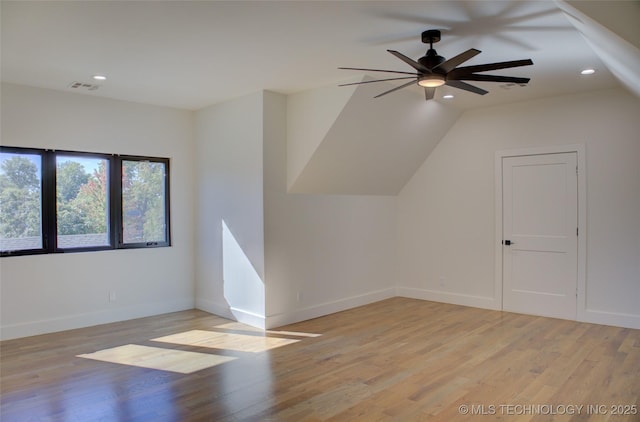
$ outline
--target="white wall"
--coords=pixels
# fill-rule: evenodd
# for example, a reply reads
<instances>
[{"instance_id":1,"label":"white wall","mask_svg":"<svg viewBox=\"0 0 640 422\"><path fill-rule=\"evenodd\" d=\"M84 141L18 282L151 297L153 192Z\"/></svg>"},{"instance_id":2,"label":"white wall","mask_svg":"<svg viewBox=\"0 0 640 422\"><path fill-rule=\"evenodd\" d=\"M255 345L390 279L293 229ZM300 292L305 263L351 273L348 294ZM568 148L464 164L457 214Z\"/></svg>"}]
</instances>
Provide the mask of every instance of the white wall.
<instances>
[{"instance_id":1,"label":"white wall","mask_svg":"<svg viewBox=\"0 0 640 422\"><path fill-rule=\"evenodd\" d=\"M194 199L193 144L193 116L191 112L9 84L2 84L2 145L166 157L170 158L172 247L137 250L124 250L15 257L8 257L0 259L2 338L12 338L193 308L194 294L192 203ZM109 291L116 291L117 301L109 302Z\"/></svg>"},{"instance_id":2,"label":"white wall","mask_svg":"<svg viewBox=\"0 0 640 422\"><path fill-rule=\"evenodd\" d=\"M373 197L287 194L287 98L271 92L261 92L203 109L196 114L196 148L197 188L196 249L197 307L256 326L273 326L326 314L395 295L395 197ZM225 254L235 251L242 251L230 264Z\"/></svg>"},{"instance_id":3,"label":"white wall","mask_svg":"<svg viewBox=\"0 0 640 422\"><path fill-rule=\"evenodd\" d=\"M196 265L197 295L196 304L198 308L257 326L263 326L265 317L264 290L264 227L263 204L263 98L262 91L254 94L206 108L196 113L196 156L195 167L197 172L196 223ZM223 229L223 221L228 229Z\"/></svg>"},{"instance_id":4,"label":"white wall","mask_svg":"<svg viewBox=\"0 0 640 422\"><path fill-rule=\"evenodd\" d=\"M271 327L323 315L394 296L396 273L396 196L366 196L287 194L287 116L295 115L295 104L287 108L287 97L265 91L264 106L265 135L264 140L265 267L267 290L267 326Z\"/></svg>"},{"instance_id":5,"label":"white wall","mask_svg":"<svg viewBox=\"0 0 640 422\"><path fill-rule=\"evenodd\" d=\"M290 118L286 128L287 146L287 187L290 189L305 167L355 91L357 86L340 87L336 85L304 91L288 97Z\"/></svg>"},{"instance_id":6,"label":"white wall","mask_svg":"<svg viewBox=\"0 0 640 422\"><path fill-rule=\"evenodd\" d=\"M494 151L548 145L585 144L587 159L587 258L585 321L639 327L640 267L640 142L640 101L621 90L609 90L465 112L398 196L308 195L287 193L287 120L292 114L283 95L261 92L204 109L196 113L21 86L2 84L2 145L171 157L173 247L166 248L1 258L0 263L2 338L16 337L191 308L196 307L256 325L273 326L322 315L400 294L407 296L496 309L494 261ZM225 285L225 266L241 266ZM108 291L117 291L117 302L108 302ZM225 259L225 249L237 252Z\"/></svg>"},{"instance_id":7,"label":"white wall","mask_svg":"<svg viewBox=\"0 0 640 422\"><path fill-rule=\"evenodd\" d=\"M640 118L640 100L621 90L614 89L503 106L466 112L443 139L398 196L398 290L400 295L498 309L502 306L494 295L495 274L494 265L495 232L494 161L497 150L573 144L584 144L586 150L587 232L580 235L587 237L586 299L583 308L583 319L592 322L640 328Z\"/></svg>"}]
</instances>

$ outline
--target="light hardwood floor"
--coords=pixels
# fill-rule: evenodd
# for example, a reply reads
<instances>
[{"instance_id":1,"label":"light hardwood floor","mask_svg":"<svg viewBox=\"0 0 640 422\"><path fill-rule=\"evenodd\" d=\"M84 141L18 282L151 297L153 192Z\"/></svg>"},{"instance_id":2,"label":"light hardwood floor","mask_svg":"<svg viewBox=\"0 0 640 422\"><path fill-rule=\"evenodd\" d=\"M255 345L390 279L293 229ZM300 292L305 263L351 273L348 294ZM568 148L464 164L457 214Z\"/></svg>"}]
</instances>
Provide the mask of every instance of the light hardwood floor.
<instances>
[{"instance_id":1,"label":"light hardwood floor","mask_svg":"<svg viewBox=\"0 0 640 422\"><path fill-rule=\"evenodd\" d=\"M640 331L400 298L395 298L332 315L264 332L195 310L64 332L1 342L1 422L18 421L372 421L460 421L640 420Z\"/></svg>"}]
</instances>

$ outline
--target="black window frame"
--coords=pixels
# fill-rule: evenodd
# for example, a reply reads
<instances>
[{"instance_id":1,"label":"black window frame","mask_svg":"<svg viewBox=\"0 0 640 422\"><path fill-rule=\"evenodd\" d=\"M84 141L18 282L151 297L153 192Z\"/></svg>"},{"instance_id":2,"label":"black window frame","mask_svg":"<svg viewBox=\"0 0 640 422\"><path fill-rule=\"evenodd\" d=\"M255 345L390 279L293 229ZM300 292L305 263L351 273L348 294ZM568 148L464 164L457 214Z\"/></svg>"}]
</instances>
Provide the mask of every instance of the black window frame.
<instances>
[{"instance_id":1,"label":"black window frame","mask_svg":"<svg viewBox=\"0 0 640 422\"><path fill-rule=\"evenodd\" d=\"M6 146L0 146L0 153L40 155L41 159L40 177L41 189L41 232L42 248L0 251L0 257L63 253L88 252L121 249L138 249L164 247L172 246L171 242L170 191L170 158L98 153L89 152ZM57 160L58 156L102 159L107 160L108 182L108 233L109 245L105 245L62 248L58 246L57 207L56 182ZM130 243L123 243L122 172L122 161L158 162L163 164L165 168L164 181L165 231L165 240L161 241Z\"/></svg>"},{"instance_id":2,"label":"black window frame","mask_svg":"<svg viewBox=\"0 0 640 422\"><path fill-rule=\"evenodd\" d=\"M118 213L116 217L118 222L118 227L116 243L118 249L150 248L151 247L164 247L171 246L170 237L170 201L169 196L170 174L169 159L165 158L132 156L130 155L121 155L115 163L115 172L121 176L114 182L117 186L117 193L116 197ZM123 161L132 161L162 163L165 167L164 184L165 190L164 195L165 199L165 207L164 211L165 219L165 241L137 242L124 243L124 222L122 196L123 188L122 183L123 179L122 175Z\"/></svg>"},{"instance_id":3,"label":"black window frame","mask_svg":"<svg viewBox=\"0 0 640 422\"><path fill-rule=\"evenodd\" d=\"M51 157L51 162L47 169L52 168L53 172L48 178L52 185L52 189L46 190L46 195L48 199L53 205L54 217L49 219L50 222L47 234L53 249L54 253L85 252L107 250L111 250L116 243L113 222L117 222L114 218L117 211L114 206L114 198L116 198L118 193L113 188L114 180L113 182L114 175L119 174L114 172L114 155L110 154L96 153L91 153L72 151L51 150L47 157ZM60 156L69 157L102 159L107 161L108 181L107 197L108 203L108 233L109 245L102 245L75 247L60 247L58 243L57 198L57 158Z\"/></svg>"}]
</instances>

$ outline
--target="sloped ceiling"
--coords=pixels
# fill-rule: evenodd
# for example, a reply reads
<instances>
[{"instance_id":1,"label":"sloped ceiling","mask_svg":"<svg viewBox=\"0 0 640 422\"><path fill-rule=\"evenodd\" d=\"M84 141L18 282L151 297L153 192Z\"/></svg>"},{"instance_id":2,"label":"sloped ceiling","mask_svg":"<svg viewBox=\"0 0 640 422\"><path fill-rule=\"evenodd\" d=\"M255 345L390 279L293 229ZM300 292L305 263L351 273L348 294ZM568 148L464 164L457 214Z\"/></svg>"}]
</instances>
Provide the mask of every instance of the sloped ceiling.
<instances>
[{"instance_id":1,"label":"sloped ceiling","mask_svg":"<svg viewBox=\"0 0 640 422\"><path fill-rule=\"evenodd\" d=\"M372 96L394 86L383 84L366 84L359 86L350 96L331 126L321 138L315 140L314 148L304 159L295 161L296 172L289 174L289 191L294 193L357 194L370 195L396 195L453 125L464 107L447 106L446 101L426 101L412 90L403 90L376 100ZM640 13L640 2L620 2L616 7L598 2L569 2L559 1L558 5L571 23L602 60L603 64L628 89L640 97L640 25L633 24ZM305 143L305 133L299 137L289 137L289 144ZM298 108L296 112L298 116L305 115L305 111Z\"/></svg>"},{"instance_id":2,"label":"sloped ceiling","mask_svg":"<svg viewBox=\"0 0 640 422\"><path fill-rule=\"evenodd\" d=\"M453 107L433 101L426 102L422 96L410 91L402 91L373 102L371 98L383 89L394 87L386 84L381 85L365 84L357 87L319 144L289 188L290 193L356 194L367 195L396 195L402 188L453 124L461 112ZM306 141L298 137L289 137L288 142L292 144ZM306 136L305 132L298 136Z\"/></svg>"},{"instance_id":3,"label":"sloped ceiling","mask_svg":"<svg viewBox=\"0 0 640 422\"><path fill-rule=\"evenodd\" d=\"M583 35L596 54L601 58L604 64L617 79L632 92L640 97L640 1L632 1L592 2L565 1L558 1L559 7L563 10L577 30Z\"/></svg>"},{"instance_id":4,"label":"sloped ceiling","mask_svg":"<svg viewBox=\"0 0 640 422\"><path fill-rule=\"evenodd\" d=\"M594 1L558 0L557 2L560 8L571 17L575 19L582 20L586 15L592 22L596 22L601 26L614 33L621 39L634 45L635 47L640 48L640 23L638 20L640 17L640 2L627 0L619 1Z\"/></svg>"}]
</instances>

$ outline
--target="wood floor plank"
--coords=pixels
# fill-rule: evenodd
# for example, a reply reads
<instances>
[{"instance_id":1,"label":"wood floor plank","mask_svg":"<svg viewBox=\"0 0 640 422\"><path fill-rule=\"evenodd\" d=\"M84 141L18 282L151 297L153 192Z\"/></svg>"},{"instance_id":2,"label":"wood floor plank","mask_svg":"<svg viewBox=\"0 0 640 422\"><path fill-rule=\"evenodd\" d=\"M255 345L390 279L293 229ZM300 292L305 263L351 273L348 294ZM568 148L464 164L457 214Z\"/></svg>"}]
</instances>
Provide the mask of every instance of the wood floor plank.
<instances>
[{"instance_id":1,"label":"wood floor plank","mask_svg":"<svg viewBox=\"0 0 640 422\"><path fill-rule=\"evenodd\" d=\"M473 421L477 420L536 421L640 421L640 330L634 330L473 308L402 298L395 298L266 332L196 310L14 340L0 342L0 420L7 421L376 421ZM171 364L186 368L184 373L78 358L103 351L126 351L125 345L134 345L135 359L146 361L171 356ZM219 356L224 362L200 369L189 357L205 358ZM580 414L550 414L548 410L571 405L584 406ZM618 405L636 409L635 414L613 415L611 409ZM146 355L141 351L161 349L173 352ZM608 412L587 413L587 406Z\"/></svg>"}]
</instances>

